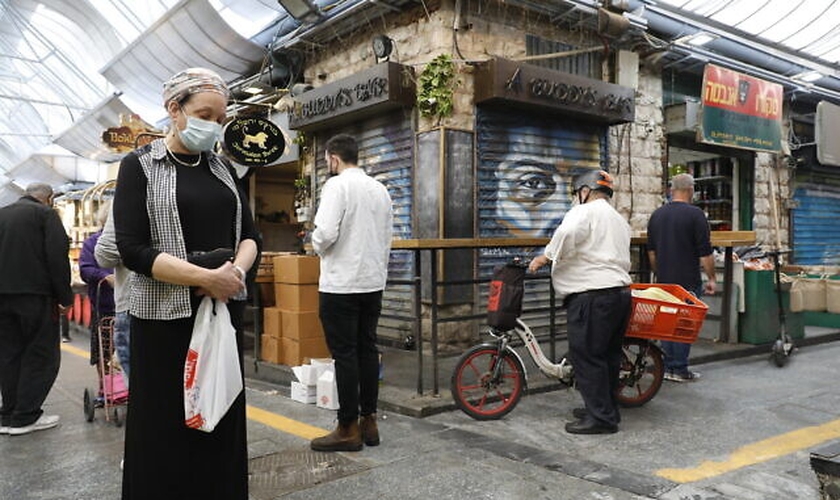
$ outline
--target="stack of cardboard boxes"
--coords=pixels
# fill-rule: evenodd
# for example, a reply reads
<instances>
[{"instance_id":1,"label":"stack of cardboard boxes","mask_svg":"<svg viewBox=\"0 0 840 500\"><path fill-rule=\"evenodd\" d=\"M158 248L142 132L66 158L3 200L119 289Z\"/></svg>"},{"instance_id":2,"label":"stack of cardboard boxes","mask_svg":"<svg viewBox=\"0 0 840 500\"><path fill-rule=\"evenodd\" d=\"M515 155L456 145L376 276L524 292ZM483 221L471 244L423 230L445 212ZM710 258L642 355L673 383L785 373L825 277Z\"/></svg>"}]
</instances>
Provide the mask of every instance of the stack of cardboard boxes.
<instances>
[{"instance_id":1,"label":"stack of cardboard boxes","mask_svg":"<svg viewBox=\"0 0 840 500\"><path fill-rule=\"evenodd\" d=\"M261 346L262 359L266 361L291 366L302 365L305 359L330 357L318 314L318 291L319 257L302 255L279 255L273 259L275 303L275 307L265 307L264 312L264 329Z\"/></svg>"}]
</instances>

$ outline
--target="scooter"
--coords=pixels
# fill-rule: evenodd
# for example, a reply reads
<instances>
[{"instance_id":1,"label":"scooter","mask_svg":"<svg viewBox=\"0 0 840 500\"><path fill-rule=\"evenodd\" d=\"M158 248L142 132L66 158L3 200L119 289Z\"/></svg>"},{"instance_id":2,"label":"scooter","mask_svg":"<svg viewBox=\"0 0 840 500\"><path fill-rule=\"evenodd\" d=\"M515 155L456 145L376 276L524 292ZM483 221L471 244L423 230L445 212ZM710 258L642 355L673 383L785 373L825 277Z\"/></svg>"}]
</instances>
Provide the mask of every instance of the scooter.
<instances>
[{"instance_id":1,"label":"scooter","mask_svg":"<svg viewBox=\"0 0 840 500\"><path fill-rule=\"evenodd\" d=\"M773 258L776 286L775 288L778 302L779 316L779 335L773 345L770 360L778 367L783 367L796 349L792 339L787 332L786 323L786 314L783 305L781 284L780 277L780 255L792 253L791 250L766 251L765 255Z\"/></svg>"}]
</instances>

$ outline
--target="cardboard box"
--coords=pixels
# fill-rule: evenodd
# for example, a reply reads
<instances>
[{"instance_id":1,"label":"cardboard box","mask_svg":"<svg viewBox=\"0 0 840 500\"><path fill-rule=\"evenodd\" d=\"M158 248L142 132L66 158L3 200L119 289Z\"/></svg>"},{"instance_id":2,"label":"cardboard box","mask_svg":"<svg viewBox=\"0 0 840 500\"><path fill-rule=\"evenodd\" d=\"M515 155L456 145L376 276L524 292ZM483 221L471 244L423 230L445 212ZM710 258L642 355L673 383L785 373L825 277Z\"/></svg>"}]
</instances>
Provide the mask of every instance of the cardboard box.
<instances>
[{"instance_id":1,"label":"cardboard box","mask_svg":"<svg viewBox=\"0 0 840 500\"><path fill-rule=\"evenodd\" d=\"M318 256L298 255L281 255L273 257L273 266L274 280L276 283L299 284L317 284L319 279L320 265Z\"/></svg>"},{"instance_id":2,"label":"cardboard box","mask_svg":"<svg viewBox=\"0 0 840 500\"><path fill-rule=\"evenodd\" d=\"M273 281L266 283L257 283L259 292L260 305L264 307L275 307L275 298L274 285Z\"/></svg>"},{"instance_id":3,"label":"cardboard box","mask_svg":"<svg viewBox=\"0 0 840 500\"><path fill-rule=\"evenodd\" d=\"M330 356L329 351L323 338L317 338L298 340L286 338L281 338L281 351L283 355L283 364L290 366L302 365L304 361L310 358L322 358Z\"/></svg>"},{"instance_id":4,"label":"cardboard box","mask_svg":"<svg viewBox=\"0 0 840 500\"><path fill-rule=\"evenodd\" d=\"M260 359L264 361L276 364L280 364L283 360L282 355L282 346L281 339L274 337L263 335L261 336Z\"/></svg>"},{"instance_id":5,"label":"cardboard box","mask_svg":"<svg viewBox=\"0 0 840 500\"><path fill-rule=\"evenodd\" d=\"M319 313L315 311L306 312L292 311L282 311L282 325L283 337L299 340L320 337L324 337L323 329L319 317Z\"/></svg>"},{"instance_id":6,"label":"cardboard box","mask_svg":"<svg viewBox=\"0 0 840 500\"><path fill-rule=\"evenodd\" d=\"M292 400L308 404L316 403L316 395L317 387L314 385L305 385L299 382L291 381L290 396Z\"/></svg>"},{"instance_id":7,"label":"cardboard box","mask_svg":"<svg viewBox=\"0 0 840 500\"><path fill-rule=\"evenodd\" d=\"M319 300L318 289L318 285L303 285L279 283L275 283L275 307L288 311L305 312L318 311Z\"/></svg>"},{"instance_id":8,"label":"cardboard box","mask_svg":"<svg viewBox=\"0 0 840 500\"><path fill-rule=\"evenodd\" d=\"M269 307L263 308L263 335L278 338L282 337L282 312L279 308Z\"/></svg>"},{"instance_id":9,"label":"cardboard box","mask_svg":"<svg viewBox=\"0 0 840 500\"><path fill-rule=\"evenodd\" d=\"M339 409L337 387L334 370L326 370L318 379L316 391L316 406L322 408L333 410Z\"/></svg>"}]
</instances>

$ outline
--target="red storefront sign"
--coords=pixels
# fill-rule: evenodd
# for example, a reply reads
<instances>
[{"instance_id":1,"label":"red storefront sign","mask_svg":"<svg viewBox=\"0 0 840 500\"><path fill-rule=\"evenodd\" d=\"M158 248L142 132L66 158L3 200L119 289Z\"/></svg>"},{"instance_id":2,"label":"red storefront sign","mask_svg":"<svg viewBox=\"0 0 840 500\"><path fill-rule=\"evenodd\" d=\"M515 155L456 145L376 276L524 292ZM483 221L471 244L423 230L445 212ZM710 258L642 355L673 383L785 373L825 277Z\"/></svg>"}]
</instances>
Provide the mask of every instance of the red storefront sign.
<instances>
[{"instance_id":1,"label":"red storefront sign","mask_svg":"<svg viewBox=\"0 0 840 500\"><path fill-rule=\"evenodd\" d=\"M783 89L781 85L769 82L715 65L709 64L705 66L702 93L703 116L701 128L698 132L698 141L745 149L777 152L781 150L781 126L783 99Z\"/></svg>"}]
</instances>

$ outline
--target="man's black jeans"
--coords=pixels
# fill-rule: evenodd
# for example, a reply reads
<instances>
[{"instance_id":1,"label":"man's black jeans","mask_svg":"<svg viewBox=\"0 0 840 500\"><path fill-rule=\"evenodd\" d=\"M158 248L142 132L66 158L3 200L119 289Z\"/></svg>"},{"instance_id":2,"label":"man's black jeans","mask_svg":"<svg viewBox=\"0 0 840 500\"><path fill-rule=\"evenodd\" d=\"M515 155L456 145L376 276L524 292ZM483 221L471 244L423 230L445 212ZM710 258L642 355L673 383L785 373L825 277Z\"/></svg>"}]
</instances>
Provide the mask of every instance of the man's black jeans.
<instances>
[{"instance_id":1,"label":"man's black jeans","mask_svg":"<svg viewBox=\"0 0 840 500\"><path fill-rule=\"evenodd\" d=\"M381 311L382 291L368 293L348 294L320 293L319 313L328 346L335 361L336 378L339 404L338 416L339 422L345 424L357 419L360 415L368 415L376 412L378 396L378 377L379 367L376 330Z\"/></svg>"},{"instance_id":2,"label":"man's black jeans","mask_svg":"<svg viewBox=\"0 0 840 500\"><path fill-rule=\"evenodd\" d=\"M17 295L0 295L0 391L3 403L0 414L3 426L21 427L34 423L43 414L42 406L57 377L60 364L59 320L54 298L44 295L25 294Z\"/></svg>"}]
</instances>

